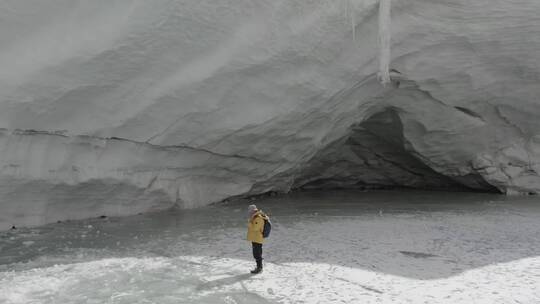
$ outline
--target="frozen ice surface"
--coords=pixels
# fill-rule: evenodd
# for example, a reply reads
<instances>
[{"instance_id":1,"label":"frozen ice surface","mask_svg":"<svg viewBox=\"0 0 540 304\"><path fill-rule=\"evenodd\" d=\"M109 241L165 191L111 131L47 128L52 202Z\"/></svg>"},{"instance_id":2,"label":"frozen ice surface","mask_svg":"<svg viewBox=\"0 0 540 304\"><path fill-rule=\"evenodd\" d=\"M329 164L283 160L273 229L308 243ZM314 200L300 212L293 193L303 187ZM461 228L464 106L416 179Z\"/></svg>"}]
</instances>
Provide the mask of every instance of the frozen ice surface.
<instances>
[{"instance_id":1,"label":"frozen ice surface","mask_svg":"<svg viewBox=\"0 0 540 304\"><path fill-rule=\"evenodd\" d=\"M250 245L244 240L246 200L192 210L181 210L118 218L108 218L66 222L0 233L0 304L37 303L468 303L538 303L540 298L540 206L538 199L480 194L402 191L378 192L323 192L302 192L258 199L257 205L272 215L274 229L264 249L265 269L263 274L254 276L247 273L254 263L250 255Z\"/></svg>"}]
</instances>

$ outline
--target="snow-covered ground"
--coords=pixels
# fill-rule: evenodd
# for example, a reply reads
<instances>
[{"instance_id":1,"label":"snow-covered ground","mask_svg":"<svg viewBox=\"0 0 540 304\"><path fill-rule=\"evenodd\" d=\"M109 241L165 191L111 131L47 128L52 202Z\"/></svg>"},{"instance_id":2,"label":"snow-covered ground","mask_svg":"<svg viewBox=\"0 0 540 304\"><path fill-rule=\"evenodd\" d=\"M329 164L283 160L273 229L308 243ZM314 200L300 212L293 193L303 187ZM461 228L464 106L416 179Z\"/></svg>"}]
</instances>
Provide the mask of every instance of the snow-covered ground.
<instances>
[{"instance_id":1,"label":"snow-covered ground","mask_svg":"<svg viewBox=\"0 0 540 304\"><path fill-rule=\"evenodd\" d=\"M265 269L263 274L252 276L248 272L253 266L249 244L245 240L245 200L200 209L166 212L121 218L109 218L67 222L0 233L0 303L274 303L540 303L540 203L538 199L477 194L399 191L393 192L349 192L305 192L256 200L257 204L272 215L274 226L271 237L264 248Z\"/></svg>"}]
</instances>

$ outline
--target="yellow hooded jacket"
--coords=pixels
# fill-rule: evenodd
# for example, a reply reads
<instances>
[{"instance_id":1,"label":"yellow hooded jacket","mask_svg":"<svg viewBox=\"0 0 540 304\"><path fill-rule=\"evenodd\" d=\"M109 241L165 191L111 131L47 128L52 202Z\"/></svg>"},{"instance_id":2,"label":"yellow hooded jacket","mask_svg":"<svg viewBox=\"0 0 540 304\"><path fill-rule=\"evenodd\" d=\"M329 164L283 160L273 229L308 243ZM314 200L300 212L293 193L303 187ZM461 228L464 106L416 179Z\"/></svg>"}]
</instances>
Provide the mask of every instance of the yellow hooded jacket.
<instances>
[{"instance_id":1,"label":"yellow hooded jacket","mask_svg":"<svg viewBox=\"0 0 540 304\"><path fill-rule=\"evenodd\" d=\"M264 243L263 233L264 225L264 218L266 217L261 211L257 211L251 218L248 222L247 240L251 242L262 244Z\"/></svg>"}]
</instances>

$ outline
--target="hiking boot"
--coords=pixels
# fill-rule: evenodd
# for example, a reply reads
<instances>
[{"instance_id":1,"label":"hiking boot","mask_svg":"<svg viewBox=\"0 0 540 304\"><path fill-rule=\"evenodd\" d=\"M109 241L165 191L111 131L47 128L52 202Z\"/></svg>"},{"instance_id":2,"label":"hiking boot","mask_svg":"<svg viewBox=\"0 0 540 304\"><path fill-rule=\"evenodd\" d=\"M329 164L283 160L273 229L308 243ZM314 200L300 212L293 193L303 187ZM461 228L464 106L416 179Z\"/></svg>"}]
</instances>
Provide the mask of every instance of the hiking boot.
<instances>
[{"instance_id":1,"label":"hiking boot","mask_svg":"<svg viewBox=\"0 0 540 304\"><path fill-rule=\"evenodd\" d=\"M262 258L256 260L256 268L250 272L253 274L257 274L262 272L263 268Z\"/></svg>"}]
</instances>

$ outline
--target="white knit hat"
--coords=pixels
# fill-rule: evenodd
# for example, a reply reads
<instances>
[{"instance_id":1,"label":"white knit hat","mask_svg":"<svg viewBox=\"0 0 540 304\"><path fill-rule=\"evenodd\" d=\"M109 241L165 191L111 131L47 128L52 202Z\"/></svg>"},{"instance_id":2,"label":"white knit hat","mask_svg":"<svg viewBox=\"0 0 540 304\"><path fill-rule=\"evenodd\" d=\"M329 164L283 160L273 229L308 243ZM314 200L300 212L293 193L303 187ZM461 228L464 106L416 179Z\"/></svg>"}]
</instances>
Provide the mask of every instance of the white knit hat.
<instances>
[{"instance_id":1,"label":"white knit hat","mask_svg":"<svg viewBox=\"0 0 540 304\"><path fill-rule=\"evenodd\" d=\"M253 216L253 214L257 211L259 210L257 209L256 205L252 204L253 205L249 205L248 208L248 215L249 217Z\"/></svg>"}]
</instances>

